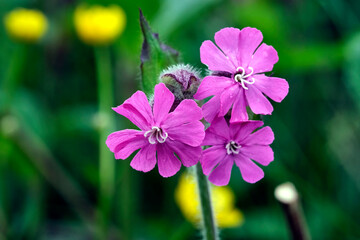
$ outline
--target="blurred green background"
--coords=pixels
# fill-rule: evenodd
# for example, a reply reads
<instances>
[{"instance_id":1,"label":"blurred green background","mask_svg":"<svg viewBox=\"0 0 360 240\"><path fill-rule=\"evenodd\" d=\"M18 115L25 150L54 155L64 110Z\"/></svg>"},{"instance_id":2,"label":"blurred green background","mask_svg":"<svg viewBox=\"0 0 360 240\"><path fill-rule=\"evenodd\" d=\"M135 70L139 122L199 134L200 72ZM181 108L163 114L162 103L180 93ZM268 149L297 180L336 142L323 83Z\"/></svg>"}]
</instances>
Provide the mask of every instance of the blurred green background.
<instances>
[{"instance_id":1,"label":"blurred green background","mask_svg":"<svg viewBox=\"0 0 360 240\"><path fill-rule=\"evenodd\" d=\"M139 68L142 39L139 24L139 7L143 10L154 31L159 33L162 40L180 52L184 63L189 63L205 71L199 57L199 48L203 40L213 40L214 33L224 27L256 27L263 32L264 42L275 47L280 59L273 69L273 75L287 79L290 86L289 94L281 104L273 103L275 109L273 115L264 117L265 124L271 126L276 136L274 144L275 161L265 168L265 178L254 185L244 182L237 168L233 168L230 186L236 194L236 206L244 213L245 221L241 227L221 230L222 239L286 239L290 237L282 209L274 198L274 190L277 185L287 181L293 182L300 193L304 211L313 239L360 239L360 38L360 2L356 0L224 0L151 0L126 1L106 0L88 0L90 4L117 4L123 8L127 17L126 29L110 48L113 73L115 105L119 105L139 87L140 72ZM99 210L97 206L99 189L99 154L98 131L99 125L95 60L93 48L81 42L74 29L73 14L80 1L68 0L0 0L0 17L17 7L40 9L49 19L49 29L42 41L33 45L17 43L9 38L2 23L0 30L0 82L2 87L6 79L13 78L18 81L9 110L0 113L0 239L94 239ZM129 160L115 162L115 190L108 223L109 239L200 239L200 232L184 219L174 200L174 191L180 174L164 180L156 169L146 174L130 169ZM129 122L113 112L118 130L129 126ZM0 93L3 97L7 89L0 88Z\"/></svg>"}]
</instances>

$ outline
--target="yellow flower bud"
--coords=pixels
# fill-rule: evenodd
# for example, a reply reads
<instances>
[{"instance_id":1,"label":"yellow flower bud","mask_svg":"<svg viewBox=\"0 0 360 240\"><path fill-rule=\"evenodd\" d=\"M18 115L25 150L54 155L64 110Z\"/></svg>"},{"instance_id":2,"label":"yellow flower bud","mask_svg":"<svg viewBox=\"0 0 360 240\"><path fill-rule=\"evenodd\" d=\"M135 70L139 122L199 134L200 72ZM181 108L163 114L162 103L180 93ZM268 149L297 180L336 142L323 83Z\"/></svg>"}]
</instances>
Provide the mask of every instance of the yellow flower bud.
<instances>
[{"instance_id":1,"label":"yellow flower bud","mask_svg":"<svg viewBox=\"0 0 360 240\"><path fill-rule=\"evenodd\" d=\"M215 186L211 186L211 196L214 210L214 214L218 227L223 228L235 227L243 224L244 218L242 213L240 210L235 208L234 204L235 196L230 187L226 186L221 187ZM175 199L181 211L186 219L195 225L199 223L201 218L200 206L197 186L194 177L188 174L185 174L180 177L179 183L175 191Z\"/></svg>"},{"instance_id":2,"label":"yellow flower bud","mask_svg":"<svg viewBox=\"0 0 360 240\"><path fill-rule=\"evenodd\" d=\"M107 7L100 6L96 5L89 7L83 6L85 5L80 5L75 11L74 17L75 27L78 35L82 41L90 45L106 45L112 43L123 31L125 27L126 22L126 18L125 13L121 7L114 5Z\"/></svg>"},{"instance_id":3,"label":"yellow flower bud","mask_svg":"<svg viewBox=\"0 0 360 240\"><path fill-rule=\"evenodd\" d=\"M45 33L48 27L48 23L47 19L43 13L37 10L33 10L21 8L19 8L10 12L6 15L4 19L5 27L9 35L15 39L26 42L30 42L32 43L38 41Z\"/></svg>"}]
</instances>

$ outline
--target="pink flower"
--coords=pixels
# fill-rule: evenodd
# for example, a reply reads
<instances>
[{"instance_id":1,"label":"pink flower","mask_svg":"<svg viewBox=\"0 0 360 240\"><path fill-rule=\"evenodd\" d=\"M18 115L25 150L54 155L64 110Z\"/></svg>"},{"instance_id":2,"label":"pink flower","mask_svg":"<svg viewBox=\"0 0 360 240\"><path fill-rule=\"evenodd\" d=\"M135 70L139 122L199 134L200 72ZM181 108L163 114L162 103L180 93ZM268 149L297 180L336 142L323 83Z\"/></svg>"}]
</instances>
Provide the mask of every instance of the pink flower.
<instances>
[{"instance_id":1,"label":"pink flower","mask_svg":"<svg viewBox=\"0 0 360 240\"><path fill-rule=\"evenodd\" d=\"M226 185L229 183L231 172L234 162L239 168L243 178L246 182L255 183L264 177L264 173L262 169L256 165L253 161L255 161L260 164L266 166L274 159L274 155L270 145L274 139L274 135L270 127L265 127L253 133L252 132L263 125L263 121L247 121L227 124L223 117L214 119L214 120L206 131L205 139L202 145L210 145L213 146L204 150L201 162L204 175L209 175L209 181L218 186Z\"/></svg>"},{"instance_id":2,"label":"pink flower","mask_svg":"<svg viewBox=\"0 0 360 240\"><path fill-rule=\"evenodd\" d=\"M273 107L264 94L276 102L281 102L287 94L289 86L285 79L265 76L264 72L268 72L272 70L273 66L278 60L278 56L276 51L273 47L263 43L259 46L263 39L262 33L258 29L248 27L241 30L234 28L225 28L219 31L215 35L215 41L217 46L212 42L208 40L204 41L200 49L201 61L209 67L213 72L212 76L205 77L194 97L197 99L203 99L210 96L215 96L203 106L203 113L206 120L210 122L217 116L224 116L232 106L231 123L249 119L245 106L249 106L252 111L256 114L260 114L267 115L272 113Z\"/></svg>"},{"instance_id":3,"label":"pink flower","mask_svg":"<svg viewBox=\"0 0 360 240\"><path fill-rule=\"evenodd\" d=\"M140 171L147 172L153 169L157 161L160 175L164 177L169 177L178 172L182 164L187 167L195 165L200 159L202 150L200 146L203 140L205 134L203 124L199 121L202 117L202 111L193 100L183 100L174 111L169 113L174 101L174 96L166 87L162 82L155 86L154 103L152 109L145 94L141 90L135 93L121 105L112 109L128 119L142 130L132 130L128 129L112 133L108 137L106 143L110 150L115 153L115 159L127 159L135 150L140 149L129 165L136 170Z\"/></svg>"}]
</instances>

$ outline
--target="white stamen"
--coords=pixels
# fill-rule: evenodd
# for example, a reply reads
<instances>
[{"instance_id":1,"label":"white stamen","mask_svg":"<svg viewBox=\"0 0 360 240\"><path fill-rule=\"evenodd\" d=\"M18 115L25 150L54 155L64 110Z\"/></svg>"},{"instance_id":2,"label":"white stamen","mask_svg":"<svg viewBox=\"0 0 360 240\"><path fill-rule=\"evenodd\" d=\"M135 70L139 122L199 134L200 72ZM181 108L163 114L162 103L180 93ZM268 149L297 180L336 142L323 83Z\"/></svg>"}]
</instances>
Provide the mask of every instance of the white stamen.
<instances>
[{"instance_id":1,"label":"white stamen","mask_svg":"<svg viewBox=\"0 0 360 240\"><path fill-rule=\"evenodd\" d=\"M239 145L234 141L230 141L230 143L229 141L225 147L227 151L227 153L228 155L233 154L238 154L240 150L241 146Z\"/></svg>"},{"instance_id":2,"label":"white stamen","mask_svg":"<svg viewBox=\"0 0 360 240\"><path fill-rule=\"evenodd\" d=\"M234 78L236 82L240 82L240 83L245 90L248 90L248 87L245 86L245 83L250 85L255 83L255 79L253 78L251 78L251 81L247 80L248 77L252 75L254 71L252 67L248 67L248 68L251 72L248 74L244 74L246 73L244 68L242 67L238 67L237 70L237 72L242 72L238 74L236 74Z\"/></svg>"},{"instance_id":3,"label":"white stamen","mask_svg":"<svg viewBox=\"0 0 360 240\"><path fill-rule=\"evenodd\" d=\"M160 128L156 126L153 126L151 130L149 130L144 133L144 137L147 137L150 144L156 144L157 142L162 143L164 143L166 140L168 136L169 135Z\"/></svg>"},{"instance_id":4,"label":"white stamen","mask_svg":"<svg viewBox=\"0 0 360 240\"><path fill-rule=\"evenodd\" d=\"M165 132L164 131L165 135L165 136L162 135L162 131L159 131L157 135L156 133L156 138L158 142L163 143L165 142L168 136L169 135ZM159 138L160 135L160 140Z\"/></svg>"}]
</instances>

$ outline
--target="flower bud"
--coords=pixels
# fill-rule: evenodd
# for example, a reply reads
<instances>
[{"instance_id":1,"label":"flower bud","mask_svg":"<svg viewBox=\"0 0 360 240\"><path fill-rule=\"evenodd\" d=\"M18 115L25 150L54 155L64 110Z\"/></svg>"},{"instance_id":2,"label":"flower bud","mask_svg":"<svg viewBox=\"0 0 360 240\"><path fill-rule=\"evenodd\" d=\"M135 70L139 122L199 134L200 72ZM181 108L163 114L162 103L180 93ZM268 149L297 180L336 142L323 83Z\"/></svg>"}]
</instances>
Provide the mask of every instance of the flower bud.
<instances>
[{"instance_id":1,"label":"flower bud","mask_svg":"<svg viewBox=\"0 0 360 240\"><path fill-rule=\"evenodd\" d=\"M88 7L84 5L80 5L76 10L74 16L75 27L80 39L84 42L90 45L107 45L113 42L123 31L125 27L126 19L125 13L122 8L116 5L105 7L96 5Z\"/></svg>"},{"instance_id":2,"label":"flower bud","mask_svg":"<svg viewBox=\"0 0 360 240\"><path fill-rule=\"evenodd\" d=\"M20 41L25 42L33 43L38 41L45 33L48 27L48 23L47 19L43 13L37 10L33 10L21 8L19 8L10 12L5 16L4 21L5 27L8 34L13 38Z\"/></svg>"},{"instance_id":3,"label":"flower bud","mask_svg":"<svg viewBox=\"0 0 360 240\"><path fill-rule=\"evenodd\" d=\"M174 107L176 107L182 100L187 99L194 99L193 96L196 92L201 82L200 73L190 65L178 64L179 65L174 65L163 71L160 76L160 81L164 83L169 90L174 94L175 98Z\"/></svg>"}]
</instances>

